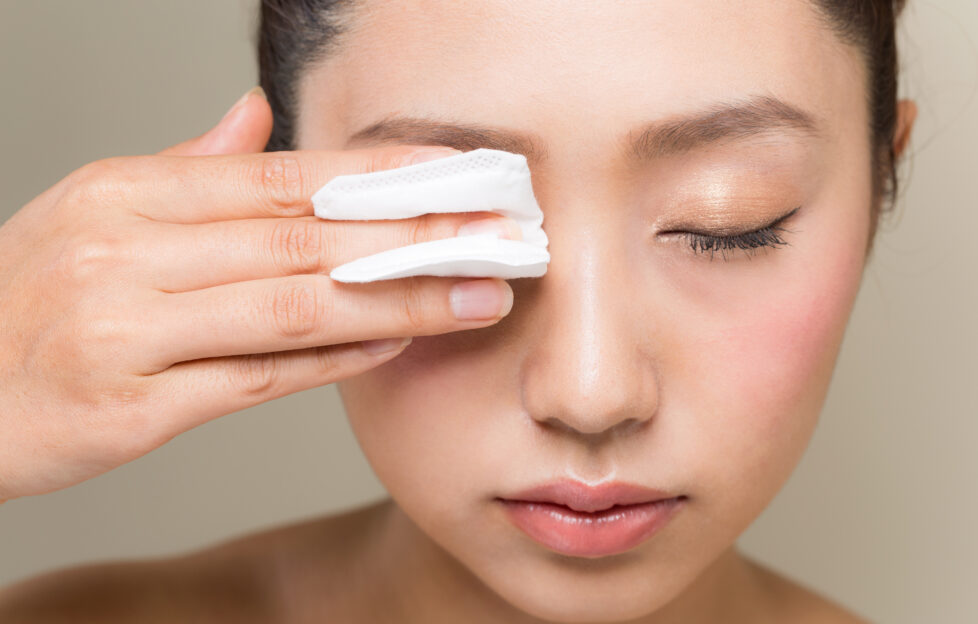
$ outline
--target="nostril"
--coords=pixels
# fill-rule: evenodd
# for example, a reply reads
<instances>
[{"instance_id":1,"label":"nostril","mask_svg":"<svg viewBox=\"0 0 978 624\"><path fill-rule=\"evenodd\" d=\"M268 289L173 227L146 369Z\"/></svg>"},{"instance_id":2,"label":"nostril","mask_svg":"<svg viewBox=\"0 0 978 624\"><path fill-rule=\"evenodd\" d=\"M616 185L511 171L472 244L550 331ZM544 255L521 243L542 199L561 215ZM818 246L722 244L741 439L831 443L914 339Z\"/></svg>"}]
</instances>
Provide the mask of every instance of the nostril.
<instances>
[{"instance_id":1,"label":"nostril","mask_svg":"<svg viewBox=\"0 0 978 624\"><path fill-rule=\"evenodd\" d=\"M587 444L594 445L604 443L611 437L624 437L636 435L650 420L630 417L624 419L596 416L590 417L568 413L560 416L553 416L537 420L544 426L563 435L569 435L577 437Z\"/></svg>"}]
</instances>

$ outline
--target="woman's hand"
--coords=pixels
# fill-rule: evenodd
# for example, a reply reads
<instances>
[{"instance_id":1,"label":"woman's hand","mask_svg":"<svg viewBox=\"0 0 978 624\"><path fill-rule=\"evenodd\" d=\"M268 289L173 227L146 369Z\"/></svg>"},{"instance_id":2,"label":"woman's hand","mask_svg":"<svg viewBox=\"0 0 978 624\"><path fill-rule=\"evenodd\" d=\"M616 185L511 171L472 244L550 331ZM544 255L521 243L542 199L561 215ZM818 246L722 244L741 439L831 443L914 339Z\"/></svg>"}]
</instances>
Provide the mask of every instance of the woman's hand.
<instances>
[{"instance_id":1,"label":"woman's hand","mask_svg":"<svg viewBox=\"0 0 978 624\"><path fill-rule=\"evenodd\" d=\"M261 153L271 129L271 111L261 94L250 93L209 133L153 156L106 159L82 167L22 208L0 230L0 501L65 488L137 458L187 430L215 418L281 396L354 376L391 359L405 347L401 338L489 326L510 311L513 290L502 280L419 277L357 285L335 283L326 275L336 265L385 249L454 235L462 224L486 218L519 236L517 224L490 213L435 214L398 221L329 222L313 216L310 196L333 176L402 166L417 147L325 152Z\"/></svg>"}]
</instances>

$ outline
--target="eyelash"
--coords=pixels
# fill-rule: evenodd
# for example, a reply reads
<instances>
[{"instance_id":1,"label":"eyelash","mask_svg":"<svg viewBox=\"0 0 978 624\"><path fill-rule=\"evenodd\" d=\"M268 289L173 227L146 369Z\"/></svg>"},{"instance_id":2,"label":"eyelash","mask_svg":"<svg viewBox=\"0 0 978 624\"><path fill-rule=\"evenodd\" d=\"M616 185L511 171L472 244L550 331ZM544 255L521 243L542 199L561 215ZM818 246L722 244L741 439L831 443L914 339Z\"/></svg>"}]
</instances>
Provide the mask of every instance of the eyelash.
<instances>
[{"instance_id":1,"label":"eyelash","mask_svg":"<svg viewBox=\"0 0 978 624\"><path fill-rule=\"evenodd\" d=\"M789 231L779 226L799 210L800 206L765 227L753 231L727 236L717 236L691 232L683 232L682 236L689 242L690 247L694 253L699 254L709 251L711 261L716 252L720 251L725 261L727 260L726 250L742 249L749 257L759 249L765 247L776 248L780 246L786 246L790 244L782 238L779 233Z\"/></svg>"}]
</instances>

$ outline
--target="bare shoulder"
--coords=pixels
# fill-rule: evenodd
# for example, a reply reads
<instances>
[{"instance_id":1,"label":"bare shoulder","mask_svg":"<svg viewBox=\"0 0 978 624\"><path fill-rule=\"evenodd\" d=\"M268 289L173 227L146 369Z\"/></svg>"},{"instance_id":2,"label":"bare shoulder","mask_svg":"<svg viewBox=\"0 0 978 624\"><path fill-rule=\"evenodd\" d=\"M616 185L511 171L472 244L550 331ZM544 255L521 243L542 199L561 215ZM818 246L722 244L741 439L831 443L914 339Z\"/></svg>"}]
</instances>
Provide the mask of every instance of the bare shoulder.
<instances>
[{"instance_id":1,"label":"bare shoulder","mask_svg":"<svg viewBox=\"0 0 978 624\"><path fill-rule=\"evenodd\" d=\"M187 558L161 560L116 562L82 566L51 572L21 582L0 591L0 621L12 624L76 622L80 623L114 621L155 623L190 614L207 613L237 621L259 621L238 617L244 613L253 613L261 607L259 594L255 590L258 582L247 566L230 566Z\"/></svg>"},{"instance_id":2,"label":"bare shoulder","mask_svg":"<svg viewBox=\"0 0 978 624\"><path fill-rule=\"evenodd\" d=\"M798 624L872 624L871 621L843 606L811 588L807 587L776 570L754 559L747 559L751 566L773 598L779 612L778 621L788 621Z\"/></svg>"},{"instance_id":3,"label":"bare shoulder","mask_svg":"<svg viewBox=\"0 0 978 624\"><path fill-rule=\"evenodd\" d=\"M6 624L121 622L155 623L192 620L197 621L260 622L269 621L273 606L263 588L262 571L253 557L215 551L174 558L103 563L83 566L50 572L0 590L0 620Z\"/></svg>"},{"instance_id":4,"label":"bare shoulder","mask_svg":"<svg viewBox=\"0 0 978 624\"><path fill-rule=\"evenodd\" d=\"M301 589L289 581L311 573L306 582L317 585L321 596L322 581L339 580L344 554L353 548L367 520L374 516L377 505L256 533L215 545L191 554L172 558L104 563L53 571L0 589L0 622L7 624L41 624L119 621L145 623L184 621L252 623L284 621L284 609Z\"/></svg>"}]
</instances>

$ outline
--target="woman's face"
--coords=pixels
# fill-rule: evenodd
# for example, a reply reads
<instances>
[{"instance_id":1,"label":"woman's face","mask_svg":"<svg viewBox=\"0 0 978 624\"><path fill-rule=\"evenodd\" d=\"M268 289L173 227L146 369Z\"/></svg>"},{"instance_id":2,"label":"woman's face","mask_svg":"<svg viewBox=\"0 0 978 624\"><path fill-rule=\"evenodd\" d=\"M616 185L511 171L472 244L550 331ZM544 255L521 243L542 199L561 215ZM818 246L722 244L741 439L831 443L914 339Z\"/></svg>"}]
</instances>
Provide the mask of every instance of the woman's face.
<instances>
[{"instance_id":1,"label":"woman's face","mask_svg":"<svg viewBox=\"0 0 978 624\"><path fill-rule=\"evenodd\" d=\"M408 135L391 132L367 141L347 141L358 131L392 115L422 118L523 134L536 144L528 159L553 258L543 278L512 280L515 302L510 316L487 328L414 339L402 356L339 385L354 431L375 472L404 512L438 544L513 605L542 618L620 619L650 613L675 598L725 552L781 488L803 453L816 424L863 270L871 203L869 133L861 58L825 27L807 0L613 2L596 6L593 1L359 0L352 31L325 63L309 70L301 92L299 148L342 149L389 143L449 144L420 128ZM511 522L497 498L559 479L629 482L688 497L666 526L628 552L600 557L562 555L530 538ZM693 248L681 231L730 235L763 227L797 208L778 234L787 245L750 250ZM521 144L488 144L461 138L452 146L467 149Z\"/></svg>"}]
</instances>

